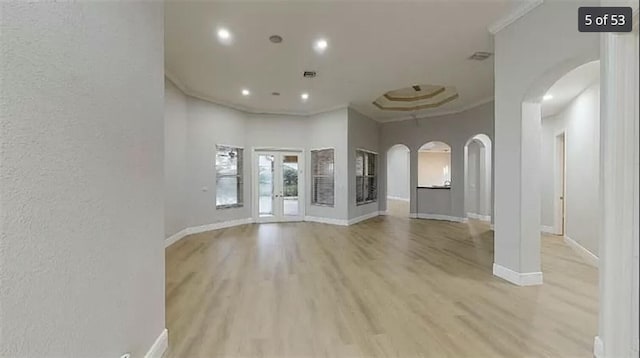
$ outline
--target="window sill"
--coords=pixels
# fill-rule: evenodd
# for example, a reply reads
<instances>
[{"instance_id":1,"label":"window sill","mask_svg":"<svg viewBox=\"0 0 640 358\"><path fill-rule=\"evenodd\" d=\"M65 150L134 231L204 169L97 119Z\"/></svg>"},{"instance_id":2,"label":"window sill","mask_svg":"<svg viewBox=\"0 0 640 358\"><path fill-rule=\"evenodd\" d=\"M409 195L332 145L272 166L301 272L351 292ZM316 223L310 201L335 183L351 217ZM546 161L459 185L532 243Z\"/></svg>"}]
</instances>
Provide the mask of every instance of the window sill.
<instances>
[{"instance_id":1,"label":"window sill","mask_svg":"<svg viewBox=\"0 0 640 358\"><path fill-rule=\"evenodd\" d=\"M357 202L356 205L359 206L365 205L373 203L376 203L377 202L377 198L376 200L372 200L361 202Z\"/></svg>"},{"instance_id":2,"label":"window sill","mask_svg":"<svg viewBox=\"0 0 640 358\"><path fill-rule=\"evenodd\" d=\"M230 204L226 205L216 205L216 210L222 209L226 209L239 208L243 207L243 204Z\"/></svg>"}]
</instances>

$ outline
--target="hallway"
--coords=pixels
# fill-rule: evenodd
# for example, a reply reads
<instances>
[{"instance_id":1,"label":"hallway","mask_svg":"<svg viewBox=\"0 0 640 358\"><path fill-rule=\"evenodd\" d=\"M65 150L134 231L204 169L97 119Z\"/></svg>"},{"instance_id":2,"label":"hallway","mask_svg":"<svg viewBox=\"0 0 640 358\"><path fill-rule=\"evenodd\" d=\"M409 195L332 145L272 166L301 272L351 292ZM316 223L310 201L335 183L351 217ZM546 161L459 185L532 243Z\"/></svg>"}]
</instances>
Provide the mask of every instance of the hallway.
<instances>
[{"instance_id":1,"label":"hallway","mask_svg":"<svg viewBox=\"0 0 640 358\"><path fill-rule=\"evenodd\" d=\"M168 248L166 254L166 307L170 346L167 357L260 356L274 357L315 356L335 356L522 357L526 356L591 357L593 337L597 329L597 269L586 264L559 239L549 235L542 239L544 286L517 287L492 275L493 251L493 234L484 223L473 221L469 224L409 219L388 216L377 218L349 227L307 223L247 225L195 235Z\"/></svg>"}]
</instances>

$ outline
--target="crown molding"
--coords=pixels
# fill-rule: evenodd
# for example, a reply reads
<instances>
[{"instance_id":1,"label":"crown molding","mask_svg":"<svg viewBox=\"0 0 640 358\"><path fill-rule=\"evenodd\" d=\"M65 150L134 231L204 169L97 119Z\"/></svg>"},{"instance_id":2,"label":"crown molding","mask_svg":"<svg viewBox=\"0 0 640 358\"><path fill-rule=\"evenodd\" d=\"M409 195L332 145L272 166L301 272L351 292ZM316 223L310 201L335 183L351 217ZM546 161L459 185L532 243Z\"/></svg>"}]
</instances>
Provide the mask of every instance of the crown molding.
<instances>
[{"instance_id":1,"label":"crown molding","mask_svg":"<svg viewBox=\"0 0 640 358\"><path fill-rule=\"evenodd\" d=\"M526 0L520 5L515 7L512 11L495 22L488 27L489 32L494 35L502 30L525 15L532 10L542 4L544 0Z\"/></svg>"},{"instance_id":2,"label":"crown molding","mask_svg":"<svg viewBox=\"0 0 640 358\"><path fill-rule=\"evenodd\" d=\"M457 114L468 111L472 109L494 101L494 97L493 96L485 98L458 109L445 111L434 112L414 117L412 116L406 116L388 119L374 119L377 121L383 123L397 122L402 121L427 118L438 117L449 115Z\"/></svg>"},{"instance_id":3,"label":"crown molding","mask_svg":"<svg viewBox=\"0 0 640 358\"><path fill-rule=\"evenodd\" d=\"M317 111L310 112L276 111L271 111L257 110L232 103L216 99L197 92L190 89L172 72L165 68L165 77L169 80L182 92L187 96L218 105L227 108L242 112L246 114L261 115L299 116L300 117L309 117L348 108L349 104L343 104Z\"/></svg>"}]
</instances>

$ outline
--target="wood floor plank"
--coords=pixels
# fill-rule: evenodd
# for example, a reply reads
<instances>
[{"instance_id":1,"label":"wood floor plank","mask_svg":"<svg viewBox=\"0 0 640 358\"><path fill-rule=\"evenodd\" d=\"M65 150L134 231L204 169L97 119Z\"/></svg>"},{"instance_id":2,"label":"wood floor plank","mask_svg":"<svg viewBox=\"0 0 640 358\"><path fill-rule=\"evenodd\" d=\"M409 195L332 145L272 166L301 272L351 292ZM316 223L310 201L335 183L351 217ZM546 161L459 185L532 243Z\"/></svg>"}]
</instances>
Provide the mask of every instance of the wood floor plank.
<instances>
[{"instance_id":1,"label":"wood floor plank","mask_svg":"<svg viewBox=\"0 0 640 358\"><path fill-rule=\"evenodd\" d=\"M346 227L309 223L246 225L190 236L166 249L166 304L170 346L166 358L230 357L591 357L597 321L597 270L585 263L560 239L550 236L542 237L544 286L518 287L492 276L493 234L485 223L473 221L465 224L384 216Z\"/></svg>"}]
</instances>

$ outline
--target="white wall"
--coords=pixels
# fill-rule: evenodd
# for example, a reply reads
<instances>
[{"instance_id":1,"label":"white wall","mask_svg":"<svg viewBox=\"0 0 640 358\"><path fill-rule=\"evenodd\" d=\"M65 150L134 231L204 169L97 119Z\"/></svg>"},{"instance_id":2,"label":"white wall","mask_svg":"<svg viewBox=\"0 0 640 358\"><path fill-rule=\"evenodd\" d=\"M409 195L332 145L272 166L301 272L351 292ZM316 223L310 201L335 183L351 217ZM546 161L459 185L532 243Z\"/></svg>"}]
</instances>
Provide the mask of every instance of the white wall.
<instances>
[{"instance_id":1,"label":"white wall","mask_svg":"<svg viewBox=\"0 0 640 358\"><path fill-rule=\"evenodd\" d=\"M409 168L410 162L410 152L408 148L402 145L397 145L389 149L387 153L387 197L397 199L409 200L410 194Z\"/></svg>"},{"instance_id":2,"label":"white wall","mask_svg":"<svg viewBox=\"0 0 640 358\"><path fill-rule=\"evenodd\" d=\"M503 29L495 35L495 147L495 264L519 273L534 273L541 281L540 270L540 174L539 170L541 125L539 102L542 96L552 84L564 74L581 64L597 59L599 54L599 35L576 32L575 18L580 6L598 5L597 1L545 1L526 15Z\"/></svg>"},{"instance_id":3,"label":"white wall","mask_svg":"<svg viewBox=\"0 0 640 358\"><path fill-rule=\"evenodd\" d=\"M164 302L163 187L163 4L148 2L51 3L2 2L0 6L0 99L0 311L0 357L118 357L127 351L141 358L165 328Z\"/></svg>"},{"instance_id":4,"label":"white wall","mask_svg":"<svg viewBox=\"0 0 640 358\"><path fill-rule=\"evenodd\" d=\"M187 128L188 120L187 97L170 81L165 78L165 140L164 153L165 157L164 174L165 185L164 189L165 197L165 235L170 236L186 228L187 222L186 200L187 196L185 183L187 171L186 159L187 143Z\"/></svg>"},{"instance_id":5,"label":"white wall","mask_svg":"<svg viewBox=\"0 0 640 358\"><path fill-rule=\"evenodd\" d=\"M572 100L566 108L557 114L543 119L542 126L542 155L541 159L542 181L541 211L542 225L552 227L556 224L554 219L557 194L555 185L556 169L556 135L565 131L566 161L566 230L565 235L576 241L596 255L598 254L599 186L599 163L600 89L599 84L594 84Z\"/></svg>"}]
</instances>

